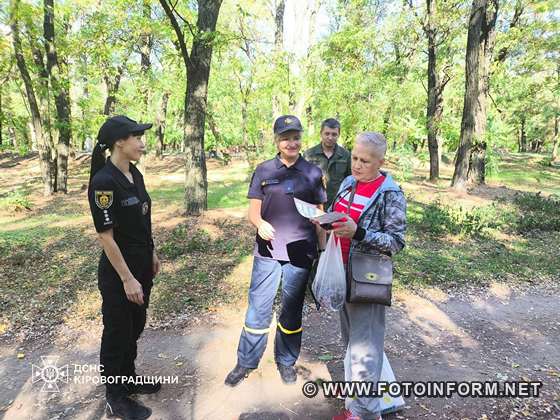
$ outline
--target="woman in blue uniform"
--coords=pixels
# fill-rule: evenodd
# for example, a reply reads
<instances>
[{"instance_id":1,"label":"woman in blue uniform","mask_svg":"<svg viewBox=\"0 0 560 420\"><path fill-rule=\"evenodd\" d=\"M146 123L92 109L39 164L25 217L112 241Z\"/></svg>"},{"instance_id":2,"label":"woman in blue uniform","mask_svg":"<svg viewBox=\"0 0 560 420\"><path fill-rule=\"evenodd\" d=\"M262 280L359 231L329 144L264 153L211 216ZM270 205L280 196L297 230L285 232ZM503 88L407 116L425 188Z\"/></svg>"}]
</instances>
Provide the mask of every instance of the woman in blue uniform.
<instances>
[{"instance_id":1,"label":"woman in blue uniform","mask_svg":"<svg viewBox=\"0 0 560 420\"><path fill-rule=\"evenodd\" d=\"M98 267L98 285L102 298L103 330L100 354L100 363L102 367L102 376L106 385L106 411L108 416L126 419L147 419L151 414L151 409L130 398L131 394L158 392L162 384L148 384L135 372L135 361L137 353L137 341L145 326L147 310L153 278L160 270L160 263L154 249L151 225L151 201L145 187L142 175L132 162L139 160L144 151L143 134L153 124L139 124L126 116L116 116L106 120L99 131L97 142L92 154L88 199L98 239L103 249ZM106 149L110 150L110 158L105 160Z\"/></svg>"},{"instance_id":2,"label":"woman in blue uniform","mask_svg":"<svg viewBox=\"0 0 560 420\"><path fill-rule=\"evenodd\" d=\"M279 373L285 384L295 383L297 377L294 365L300 353L302 330L302 311L309 270L317 254L318 241L324 245L324 231L315 227L308 219L300 215L295 206L294 197L321 207L327 200L320 168L308 162L300 155L302 126L298 118L290 114L278 118L274 125L274 133L278 154L273 158L258 165L253 175L249 189L249 220L257 230L252 273L248 299L249 303L237 350L237 364L224 380L227 385L235 386L257 367L265 349L272 316L272 305L281 282L282 307L278 319L275 340L275 359ZM322 236L318 239L317 231Z\"/></svg>"}]
</instances>

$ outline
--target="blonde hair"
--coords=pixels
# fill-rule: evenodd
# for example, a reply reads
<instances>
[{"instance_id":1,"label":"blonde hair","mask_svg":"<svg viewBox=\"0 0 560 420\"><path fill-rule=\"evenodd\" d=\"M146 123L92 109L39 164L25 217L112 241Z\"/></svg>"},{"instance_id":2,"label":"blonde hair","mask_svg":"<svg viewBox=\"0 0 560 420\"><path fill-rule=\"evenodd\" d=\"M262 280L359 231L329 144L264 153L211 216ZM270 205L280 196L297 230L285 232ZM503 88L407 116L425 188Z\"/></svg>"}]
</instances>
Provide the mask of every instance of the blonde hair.
<instances>
[{"instance_id":1,"label":"blonde hair","mask_svg":"<svg viewBox=\"0 0 560 420\"><path fill-rule=\"evenodd\" d=\"M387 148L387 142L383 134L376 132L363 132L358 134L356 138L356 143L360 143L372 147L380 158L384 158Z\"/></svg>"}]
</instances>

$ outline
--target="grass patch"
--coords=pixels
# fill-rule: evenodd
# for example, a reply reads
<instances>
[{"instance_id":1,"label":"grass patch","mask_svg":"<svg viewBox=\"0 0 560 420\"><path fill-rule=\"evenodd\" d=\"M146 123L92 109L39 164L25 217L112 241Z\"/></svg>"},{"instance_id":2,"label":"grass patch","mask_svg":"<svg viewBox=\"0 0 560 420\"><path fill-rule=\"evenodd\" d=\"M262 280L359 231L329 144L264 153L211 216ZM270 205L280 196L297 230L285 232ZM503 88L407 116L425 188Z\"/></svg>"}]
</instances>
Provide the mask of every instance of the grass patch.
<instances>
[{"instance_id":1,"label":"grass patch","mask_svg":"<svg viewBox=\"0 0 560 420\"><path fill-rule=\"evenodd\" d=\"M395 257L396 279L402 285L436 285L441 286L486 285L493 281L537 282L541 279L549 279L560 272L560 260L549 250L560 248L560 235L554 232L543 234L537 237L525 238L518 236L513 236L506 242L490 234L485 238L465 238L459 241L442 238L437 241L420 237L412 231L408 239L410 246Z\"/></svg>"},{"instance_id":2,"label":"grass patch","mask_svg":"<svg viewBox=\"0 0 560 420\"><path fill-rule=\"evenodd\" d=\"M547 198L538 193L536 194L526 193L524 194L516 194L513 201L513 205L517 207L516 227L519 232L524 233L535 230L546 231L560 231L560 198L552 196Z\"/></svg>"},{"instance_id":3,"label":"grass patch","mask_svg":"<svg viewBox=\"0 0 560 420\"><path fill-rule=\"evenodd\" d=\"M248 200L246 197L248 189L248 183L245 181L237 181L235 182L225 183L220 186L215 184L209 186L208 199L208 206L210 209L239 207L248 205Z\"/></svg>"},{"instance_id":4,"label":"grass patch","mask_svg":"<svg viewBox=\"0 0 560 420\"><path fill-rule=\"evenodd\" d=\"M248 202L246 196L248 189L249 182L247 181L246 172L241 165L241 168L235 168L231 170L218 169L216 174L209 175L208 184L208 209L230 208L246 206ZM181 204L184 200L184 185L181 183L158 188L149 191L151 198L155 203L170 204Z\"/></svg>"},{"instance_id":5,"label":"grass patch","mask_svg":"<svg viewBox=\"0 0 560 420\"><path fill-rule=\"evenodd\" d=\"M534 192L542 191L548 194L553 194L560 195L560 168L544 165L549 157L541 154L525 153L512 153L502 158L498 165L498 169L495 173L489 174L488 179L493 182L503 184L513 189Z\"/></svg>"},{"instance_id":6,"label":"grass patch","mask_svg":"<svg viewBox=\"0 0 560 420\"><path fill-rule=\"evenodd\" d=\"M498 227L500 223L500 211L496 205L475 208L469 210L459 206L454 206L442 204L439 200L427 204L423 204L413 201L409 203L408 221L411 228L433 236L448 234L463 236L483 236L489 229Z\"/></svg>"},{"instance_id":7,"label":"grass patch","mask_svg":"<svg viewBox=\"0 0 560 420\"><path fill-rule=\"evenodd\" d=\"M252 250L254 236L254 232L244 221L216 220L209 226L202 226L194 219L178 226L166 235L162 242L160 250L166 269L155 281L156 286L151 299L154 319L159 320L167 319L173 314L178 314L192 309L203 310L216 303L230 301L236 293L224 280Z\"/></svg>"},{"instance_id":8,"label":"grass patch","mask_svg":"<svg viewBox=\"0 0 560 420\"><path fill-rule=\"evenodd\" d=\"M560 271L560 261L551 249L560 249L560 203L557 198L528 193L517 193L510 202L497 202L490 205L467 210L459 206L444 205L437 201L425 204L409 200L407 246L403 252L395 257L398 282L402 284L435 285L487 284L492 281L505 281L532 282L557 276Z\"/></svg>"},{"instance_id":9,"label":"grass patch","mask_svg":"<svg viewBox=\"0 0 560 420\"><path fill-rule=\"evenodd\" d=\"M24 188L18 188L0 197L0 209L6 210L9 212L17 212L28 211L32 209L32 204L29 198L29 191Z\"/></svg>"}]
</instances>

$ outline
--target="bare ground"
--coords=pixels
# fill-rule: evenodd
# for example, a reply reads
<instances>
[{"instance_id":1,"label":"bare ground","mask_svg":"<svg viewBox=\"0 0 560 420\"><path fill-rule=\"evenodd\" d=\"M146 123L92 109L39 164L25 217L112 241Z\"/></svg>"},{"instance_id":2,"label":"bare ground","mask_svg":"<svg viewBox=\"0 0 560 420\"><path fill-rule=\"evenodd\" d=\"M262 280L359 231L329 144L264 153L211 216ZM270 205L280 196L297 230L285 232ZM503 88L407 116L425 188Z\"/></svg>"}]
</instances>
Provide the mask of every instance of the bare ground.
<instances>
[{"instance_id":1,"label":"bare ground","mask_svg":"<svg viewBox=\"0 0 560 420\"><path fill-rule=\"evenodd\" d=\"M517 399L435 398L407 398L405 409L386 418L412 419L423 418L452 419L556 419L560 418L559 289L533 287L521 290L497 284L483 292L426 290L418 293L401 292L396 295L394 305L388 312L386 351L398 380L423 381L433 380L462 381L523 380L542 381L541 398ZM303 351L298 366L300 377L296 386L286 386L281 383L273 363L272 336L259 370L234 390L223 385L223 379L235 362L235 352L244 310L239 307L225 307L216 315L194 328L148 329L140 341L139 369L146 374L178 376L178 385L166 385L159 394L139 398L153 409L153 419L328 419L343 407L340 400L328 400L320 396L308 400L301 392L301 385L308 379L341 380L343 350L339 342L338 315L318 312L309 305L306 309ZM97 360L100 328L93 324L80 331L62 328L53 341L28 343L22 347L5 345L0 348L0 405L4 419L80 419L103 418L103 387L91 384L74 384L72 374L68 385L59 381L60 393L41 392L42 380L32 384L32 363L41 367L41 356L59 356L58 365L95 364Z\"/></svg>"}]
</instances>

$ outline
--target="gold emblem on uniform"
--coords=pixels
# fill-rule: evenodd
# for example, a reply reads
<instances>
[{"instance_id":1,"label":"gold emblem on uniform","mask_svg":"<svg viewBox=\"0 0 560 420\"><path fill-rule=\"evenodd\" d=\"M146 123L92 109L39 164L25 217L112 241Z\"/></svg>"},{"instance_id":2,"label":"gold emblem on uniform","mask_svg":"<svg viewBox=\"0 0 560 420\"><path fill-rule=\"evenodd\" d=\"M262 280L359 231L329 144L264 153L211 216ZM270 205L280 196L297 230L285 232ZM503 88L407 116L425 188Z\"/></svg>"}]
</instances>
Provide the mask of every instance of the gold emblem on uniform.
<instances>
[{"instance_id":1,"label":"gold emblem on uniform","mask_svg":"<svg viewBox=\"0 0 560 420\"><path fill-rule=\"evenodd\" d=\"M322 176L322 183L324 188L326 189L327 187L327 180L326 176Z\"/></svg>"},{"instance_id":2,"label":"gold emblem on uniform","mask_svg":"<svg viewBox=\"0 0 560 420\"><path fill-rule=\"evenodd\" d=\"M148 202L144 202L142 205L142 214L145 215L148 213L149 207Z\"/></svg>"},{"instance_id":3,"label":"gold emblem on uniform","mask_svg":"<svg viewBox=\"0 0 560 420\"><path fill-rule=\"evenodd\" d=\"M288 117L287 119L286 117L284 121L285 125L288 125L294 121L292 119Z\"/></svg>"},{"instance_id":4,"label":"gold emblem on uniform","mask_svg":"<svg viewBox=\"0 0 560 420\"><path fill-rule=\"evenodd\" d=\"M95 202L97 206L101 209L107 209L112 205L113 201L113 191L105 191L95 190Z\"/></svg>"}]
</instances>

